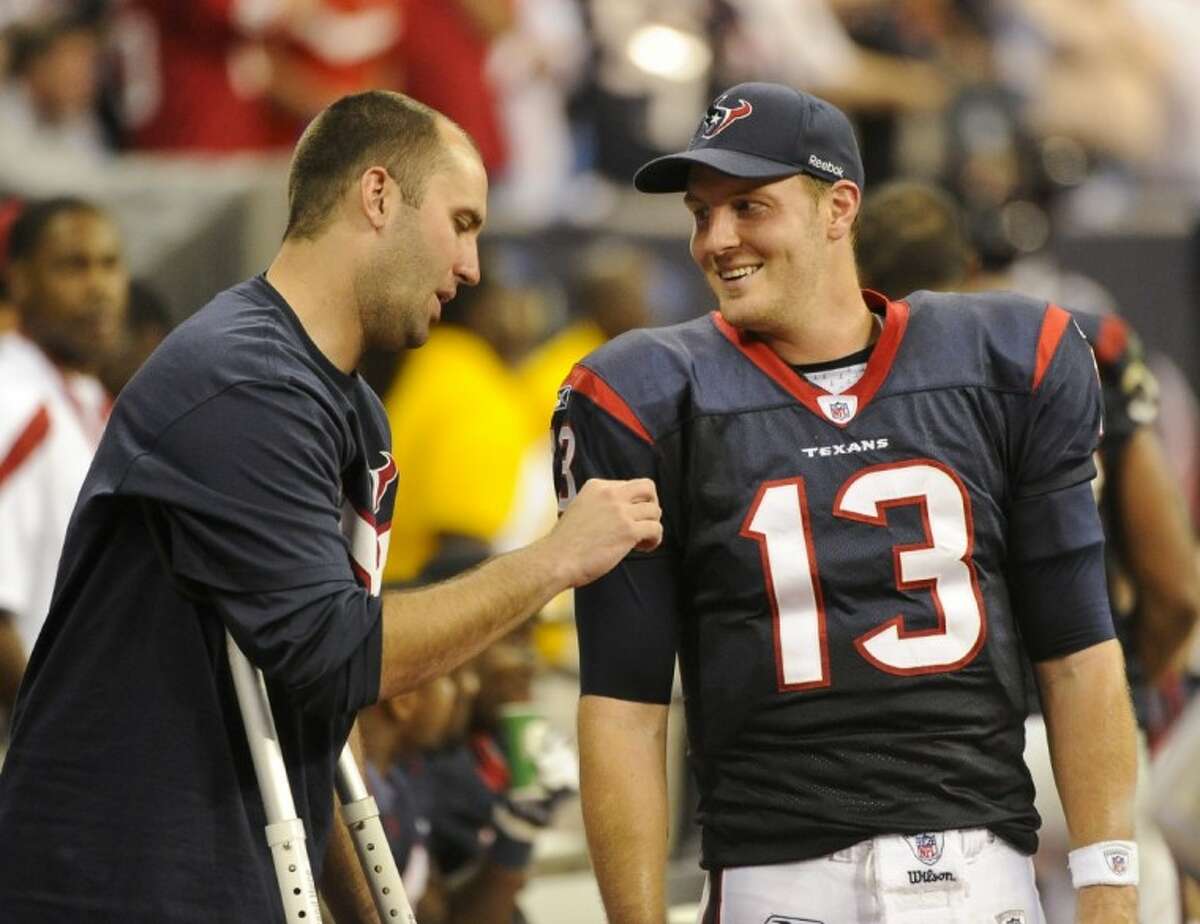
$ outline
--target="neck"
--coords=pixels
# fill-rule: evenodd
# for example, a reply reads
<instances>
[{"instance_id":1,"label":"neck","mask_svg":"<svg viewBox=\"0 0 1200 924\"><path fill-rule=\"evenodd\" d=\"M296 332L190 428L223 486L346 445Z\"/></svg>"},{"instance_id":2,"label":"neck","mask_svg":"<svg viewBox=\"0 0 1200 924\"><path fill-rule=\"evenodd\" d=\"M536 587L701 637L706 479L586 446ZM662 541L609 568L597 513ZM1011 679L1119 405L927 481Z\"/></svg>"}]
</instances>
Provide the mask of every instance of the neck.
<instances>
[{"instance_id":1,"label":"neck","mask_svg":"<svg viewBox=\"0 0 1200 924\"><path fill-rule=\"evenodd\" d=\"M802 365L838 359L863 349L876 340L879 334L879 327L864 301L852 261L835 261L830 267L826 278L818 280L789 310L786 320L778 329L762 332L763 339L783 360L794 365Z\"/></svg>"},{"instance_id":2,"label":"neck","mask_svg":"<svg viewBox=\"0 0 1200 924\"><path fill-rule=\"evenodd\" d=\"M289 303L307 334L320 351L342 372L349 374L356 368L364 350L364 337L354 294L353 267L346 255L350 250L331 239L338 233L335 228L314 241L285 241L266 273L267 279Z\"/></svg>"}]
</instances>

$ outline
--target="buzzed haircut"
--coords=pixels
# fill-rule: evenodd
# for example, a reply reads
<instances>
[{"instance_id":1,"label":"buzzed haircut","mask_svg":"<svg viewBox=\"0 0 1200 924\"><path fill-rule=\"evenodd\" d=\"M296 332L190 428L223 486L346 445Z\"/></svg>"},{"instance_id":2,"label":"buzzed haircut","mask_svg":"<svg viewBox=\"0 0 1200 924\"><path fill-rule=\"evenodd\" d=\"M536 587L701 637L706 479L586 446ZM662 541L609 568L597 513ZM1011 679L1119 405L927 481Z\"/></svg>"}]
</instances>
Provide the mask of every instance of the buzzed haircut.
<instances>
[{"instance_id":1,"label":"buzzed haircut","mask_svg":"<svg viewBox=\"0 0 1200 924\"><path fill-rule=\"evenodd\" d=\"M859 215L856 254L862 285L893 298L901 298L919 289L946 290L961 285L969 270L972 252L960 208L947 192L931 184L915 181L897 180L886 183L867 196Z\"/></svg>"},{"instance_id":2,"label":"buzzed haircut","mask_svg":"<svg viewBox=\"0 0 1200 924\"><path fill-rule=\"evenodd\" d=\"M314 117L297 144L290 168L288 183L289 218L284 238L314 238L325 228L346 190L371 166L383 166L398 185L403 202L416 208L421 204L429 177L448 155L438 122L453 128L458 127L431 108L398 92L374 90L343 97Z\"/></svg>"},{"instance_id":3,"label":"buzzed haircut","mask_svg":"<svg viewBox=\"0 0 1200 924\"><path fill-rule=\"evenodd\" d=\"M97 205L80 197L66 196L30 202L24 206L9 230L7 257L10 262L21 262L31 257L38 249L48 226L58 215L66 213L89 213L101 216L107 214Z\"/></svg>"}]
</instances>

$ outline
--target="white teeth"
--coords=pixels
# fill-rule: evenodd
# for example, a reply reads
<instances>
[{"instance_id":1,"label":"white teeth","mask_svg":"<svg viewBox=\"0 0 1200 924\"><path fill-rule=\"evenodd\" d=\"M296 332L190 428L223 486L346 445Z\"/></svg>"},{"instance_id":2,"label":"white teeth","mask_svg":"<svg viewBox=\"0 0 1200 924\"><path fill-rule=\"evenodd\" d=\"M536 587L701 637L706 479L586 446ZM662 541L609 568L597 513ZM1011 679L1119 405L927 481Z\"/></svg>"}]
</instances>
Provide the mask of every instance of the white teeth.
<instances>
[{"instance_id":1,"label":"white teeth","mask_svg":"<svg viewBox=\"0 0 1200 924\"><path fill-rule=\"evenodd\" d=\"M718 272L721 280L730 281L746 277L757 271L759 266L745 266L729 270Z\"/></svg>"}]
</instances>

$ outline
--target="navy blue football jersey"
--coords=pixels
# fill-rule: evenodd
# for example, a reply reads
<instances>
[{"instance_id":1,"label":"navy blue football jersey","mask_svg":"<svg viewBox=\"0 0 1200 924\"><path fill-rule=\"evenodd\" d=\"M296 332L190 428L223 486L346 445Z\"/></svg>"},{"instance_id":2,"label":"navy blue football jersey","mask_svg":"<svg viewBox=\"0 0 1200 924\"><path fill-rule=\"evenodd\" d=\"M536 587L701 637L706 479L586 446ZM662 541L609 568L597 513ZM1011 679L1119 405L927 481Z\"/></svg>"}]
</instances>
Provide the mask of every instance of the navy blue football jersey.
<instances>
[{"instance_id":1,"label":"navy blue football jersey","mask_svg":"<svg viewBox=\"0 0 1200 924\"><path fill-rule=\"evenodd\" d=\"M61 922L84 912L90 919L132 922L282 921L282 910L263 830L265 819L226 659L225 629L264 672L297 809L306 824L310 856L319 871L331 821L334 772L356 712L378 696L382 644L380 585L394 493L387 423L380 402L360 377L343 375L310 341L294 312L262 276L222 293L170 335L121 394L74 510L47 622L34 649L13 716L11 745L0 779L0 918L24 922Z\"/></svg>"},{"instance_id":2,"label":"navy blue football jersey","mask_svg":"<svg viewBox=\"0 0 1200 924\"><path fill-rule=\"evenodd\" d=\"M1113 636L1100 564L1058 586L1042 587L1038 569L1072 554L1099 561L1103 539L1090 487L1102 406L1092 352L1065 310L1013 296L915 295L902 304L865 294L884 325L861 379L845 393L829 394L809 382L760 341L733 328L716 313L675 327L624 334L583 360L567 379L553 419L557 489L564 504L589 477L653 477L663 506L665 542L651 555L632 554L608 576L576 592L583 693L667 703L677 654L685 694L690 761L699 785L703 862L707 868L791 861L823 855L877 834L988 826L1028 853L1035 849L1037 820L1023 757L1023 650L1037 660L1061 656Z\"/></svg>"}]
</instances>

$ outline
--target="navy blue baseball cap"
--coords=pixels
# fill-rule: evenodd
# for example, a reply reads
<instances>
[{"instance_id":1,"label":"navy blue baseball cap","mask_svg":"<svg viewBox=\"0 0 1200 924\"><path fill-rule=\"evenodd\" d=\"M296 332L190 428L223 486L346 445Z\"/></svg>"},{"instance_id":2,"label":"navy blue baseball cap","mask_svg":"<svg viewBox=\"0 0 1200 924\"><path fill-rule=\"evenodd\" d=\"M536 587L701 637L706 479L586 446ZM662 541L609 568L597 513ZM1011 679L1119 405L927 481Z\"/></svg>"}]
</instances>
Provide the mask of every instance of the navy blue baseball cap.
<instances>
[{"instance_id":1,"label":"navy blue baseball cap","mask_svg":"<svg viewBox=\"0 0 1200 924\"><path fill-rule=\"evenodd\" d=\"M830 103L809 94L778 84L754 82L735 85L716 98L705 114L685 151L657 158L643 165L634 176L634 187L643 192L660 193L685 191L690 167L699 163L731 176L766 180L780 179L803 172L826 181L851 180L862 190L864 183L862 162L853 128L844 113Z\"/></svg>"}]
</instances>

